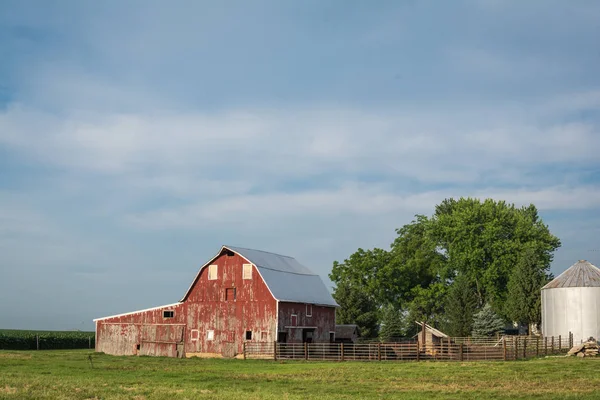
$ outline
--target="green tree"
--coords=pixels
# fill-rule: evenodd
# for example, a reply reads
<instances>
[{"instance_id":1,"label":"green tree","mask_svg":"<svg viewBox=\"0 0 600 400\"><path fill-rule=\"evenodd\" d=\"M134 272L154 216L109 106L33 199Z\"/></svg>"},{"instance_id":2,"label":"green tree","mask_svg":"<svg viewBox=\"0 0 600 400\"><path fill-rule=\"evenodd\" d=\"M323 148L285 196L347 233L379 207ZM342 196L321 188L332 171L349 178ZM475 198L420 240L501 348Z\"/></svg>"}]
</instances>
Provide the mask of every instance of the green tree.
<instances>
[{"instance_id":1,"label":"green tree","mask_svg":"<svg viewBox=\"0 0 600 400\"><path fill-rule=\"evenodd\" d=\"M432 284L425 288L418 286L414 287L411 291L412 300L407 307L408 314L407 335L413 335L419 328L414 323L424 321L431 326L438 328L444 325L444 304L447 288L444 283L438 282Z\"/></svg>"},{"instance_id":2,"label":"green tree","mask_svg":"<svg viewBox=\"0 0 600 400\"><path fill-rule=\"evenodd\" d=\"M398 338L404 336L405 327L405 323L402 311L391 305L386 305L381 312L381 317L382 321L379 333L379 337L382 342L387 342L394 338Z\"/></svg>"},{"instance_id":3,"label":"green tree","mask_svg":"<svg viewBox=\"0 0 600 400\"><path fill-rule=\"evenodd\" d=\"M357 324L362 338L375 338L378 334L378 308L376 304L364 291L357 287L352 286L346 282L337 286L333 296L336 301L340 306L336 311L336 321L340 324Z\"/></svg>"},{"instance_id":4,"label":"green tree","mask_svg":"<svg viewBox=\"0 0 600 400\"><path fill-rule=\"evenodd\" d=\"M479 307L489 302L498 310L503 310L503 304L507 295L506 289L509 278L520 254L526 246L530 246L538 256L541 265L547 270L553 257L552 253L560 246L560 240L552 234L539 217L534 205L518 208L503 201L496 201L489 199L482 201L470 198L457 199L447 199L437 206L430 224L430 236L447 257L442 275L449 276L460 273L465 275L474 284Z\"/></svg>"},{"instance_id":5,"label":"green tree","mask_svg":"<svg viewBox=\"0 0 600 400\"><path fill-rule=\"evenodd\" d=\"M465 275L460 274L454 281L450 287L446 296L445 311L445 319L446 319L444 332L450 336L461 337L465 337L471 334L473 326L473 316L477 308L477 299L475 293L474 286Z\"/></svg>"},{"instance_id":6,"label":"green tree","mask_svg":"<svg viewBox=\"0 0 600 400\"><path fill-rule=\"evenodd\" d=\"M472 335L476 337L492 337L494 334L503 330L505 325L504 321L494 311L489 303L486 303L482 309L474 315Z\"/></svg>"},{"instance_id":7,"label":"green tree","mask_svg":"<svg viewBox=\"0 0 600 400\"><path fill-rule=\"evenodd\" d=\"M361 291L367 297L379 304L385 304L387 299L386 291L390 287L391 283L383 283L387 274L386 269L389 269L390 259L390 253L382 249L364 250L360 248L342 263L334 261L332 270L329 276L331 280L336 286L345 285L351 286L355 290Z\"/></svg>"},{"instance_id":8,"label":"green tree","mask_svg":"<svg viewBox=\"0 0 600 400\"><path fill-rule=\"evenodd\" d=\"M515 322L526 325L537 324L541 323L541 288L549 281L550 277L534 248L528 247L523 251L515 268L508 282L508 296L505 305L505 313L509 319Z\"/></svg>"}]
</instances>

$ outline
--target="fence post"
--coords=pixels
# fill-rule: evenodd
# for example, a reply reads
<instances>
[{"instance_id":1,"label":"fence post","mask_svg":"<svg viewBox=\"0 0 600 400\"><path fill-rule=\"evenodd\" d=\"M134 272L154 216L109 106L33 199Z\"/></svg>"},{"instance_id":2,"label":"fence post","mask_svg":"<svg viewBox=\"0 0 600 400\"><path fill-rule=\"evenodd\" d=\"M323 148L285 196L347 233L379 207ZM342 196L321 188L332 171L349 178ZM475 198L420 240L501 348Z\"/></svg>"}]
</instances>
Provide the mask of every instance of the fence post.
<instances>
[{"instance_id":1,"label":"fence post","mask_svg":"<svg viewBox=\"0 0 600 400\"><path fill-rule=\"evenodd\" d=\"M569 348L570 350L573 346L573 336L572 332L569 332Z\"/></svg>"},{"instance_id":2,"label":"fence post","mask_svg":"<svg viewBox=\"0 0 600 400\"><path fill-rule=\"evenodd\" d=\"M274 355L274 360L277 360L277 341L275 341L273 342L274 346L274 352L273 357Z\"/></svg>"},{"instance_id":3,"label":"fence post","mask_svg":"<svg viewBox=\"0 0 600 400\"><path fill-rule=\"evenodd\" d=\"M527 337L525 337L523 341L523 358L526 359L527 357L526 349L527 347Z\"/></svg>"},{"instance_id":4,"label":"fence post","mask_svg":"<svg viewBox=\"0 0 600 400\"><path fill-rule=\"evenodd\" d=\"M460 358L459 356L460 361L463 361L464 357L464 345L462 342L460 345Z\"/></svg>"},{"instance_id":5,"label":"fence post","mask_svg":"<svg viewBox=\"0 0 600 400\"><path fill-rule=\"evenodd\" d=\"M540 339L538 335L536 338L536 357L539 357L539 339Z\"/></svg>"},{"instance_id":6,"label":"fence post","mask_svg":"<svg viewBox=\"0 0 600 400\"><path fill-rule=\"evenodd\" d=\"M548 351L548 337L546 336L544 336L544 352L547 357Z\"/></svg>"},{"instance_id":7,"label":"fence post","mask_svg":"<svg viewBox=\"0 0 600 400\"><path fill-rule=\"evenodd\" d=\"M503 341L503 360L506 361L507 361L507 352L506 341L506 337L504 337L502 341Z\"/></svg>"},{"instance_id":8,"label":"fence post","mask_svg":"<svg viewBox=\"0 0 600 400\"><path fill-rule=\"evenodd\" d=\"M552 336L551 339L551 353L554 354L554 336Z\"/></svg>"},{"instance_id":9,"label":"fence post","mask_svg":"<svg viewBox=\"0 0 600 400\"><path fill-rule=\"evenodd\" d=\"M247 357L246 354L246 342L243 342L243 358L245 361Z\"/></svg>"},{"instance_id":10,"label":"fence post","mask_svg":"<svg viewBox=\"0 0 600 400\"><path fill-rule=\"evenodd\" d=\"M304 342L304 356L305 360L308 360L308 343L306 342Z\"/></svg>"},{"instance_id":11,"label":"fence post","mask_svg":"<svg viewBox=\"0 0 600 400\"><path fill-rule=\"evenodd\" d=\"M420 361L420 348L419 343L417 340L416 351L417 351L416 356L416 360L417 362Z\"/></svg>"},{"instance_id":12,"label":"fence post","mask_svg":"<svg viewBox=\"0 0 600 400\"><path fill-rule=\"evenodd\" d=\"M378 345L378 361L381 361L382 357L381 356L381 342L379 342Z\"/></svg>"},{"instance_id":13,"label":"fence post","mask_svg":"<svg viewBox=\"0 0 600 400\"><path fill-rule=\"evenodd\" d=\"M514 356L514 360L517 360L518 356L518 341L516 337L514 335L513 338L513 344Z\"/></svg>"},{"instance_id":14,"label":"fence post","mask_svg":"<svg viewBox=\"0 0 600 400\"><path fill-rule=\"evenodd\" d=\"M558 348L559 352L560 352L562 348L562 344L561 341L562 343L561 335L559 335L558 340Z\"/></svg>"},{"instance_id":15,"label":"fence post","mask_svg":"<svg viewBox=\"0 0 600 400\"><path fill-rule=\"evenodd\" d=\"M39 347L39 335L36 335L36 346L37 350L41 349Z\"/></svg>"},{"instance_id":16,"label":"fence post","mask_svg":"<svg viewBox=\"0 0 600 400\"><path fill-rule=\"evenodd\" d=\"M342 341L340 344L341 360L342 361L346 360L345 359L344 354L344 344Z\"/></svg>"}]
</instances>

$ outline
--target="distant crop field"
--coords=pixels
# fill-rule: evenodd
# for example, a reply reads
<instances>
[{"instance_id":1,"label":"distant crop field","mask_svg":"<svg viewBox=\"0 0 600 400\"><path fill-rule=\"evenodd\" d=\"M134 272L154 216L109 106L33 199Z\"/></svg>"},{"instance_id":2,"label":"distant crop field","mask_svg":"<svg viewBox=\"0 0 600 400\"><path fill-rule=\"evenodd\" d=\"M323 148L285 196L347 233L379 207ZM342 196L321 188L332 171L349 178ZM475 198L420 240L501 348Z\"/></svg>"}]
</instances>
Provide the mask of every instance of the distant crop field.
<instances>
[{"instance_id":1,"label":"distant crop field","mask_svg":"<svg viewBox=\"0 0 600 400\"><path fill-rule=\"evenodd\" d=\"M0 350L36 350L39 348L41 350L67 349L87 349L95 347L95 332L73 331L46 331L24 330L10 330L0 329Z\"/></svg>"},{"instance_id":2,"label":"distant crop field","mask_svg":"<svg viewBox=\"0 0 600 400\"><path fill-rule=\"evenodd\" d=\"M59 350L55 351L0 351L0 399L134 399L138 400L217 399L455 399L598 399L600 358L552 357L523 361L457 362L324 362L206 359L200 358L182 359L155 357L118 357L95 353L88 350Z\"/></svg>"}]
</instances>

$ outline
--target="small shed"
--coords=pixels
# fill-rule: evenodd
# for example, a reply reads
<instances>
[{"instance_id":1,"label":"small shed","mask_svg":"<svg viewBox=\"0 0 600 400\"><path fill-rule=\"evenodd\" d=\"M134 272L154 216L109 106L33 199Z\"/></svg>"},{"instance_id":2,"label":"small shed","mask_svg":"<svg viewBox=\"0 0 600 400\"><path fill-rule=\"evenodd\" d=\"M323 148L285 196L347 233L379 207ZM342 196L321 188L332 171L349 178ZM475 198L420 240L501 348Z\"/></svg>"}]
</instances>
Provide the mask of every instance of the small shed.
<instances>
[{"instance_id":1,"label":"small shed","mask_svg":"<svg viewBox=\"0 0 600 400\"><path fill-rule=\"evenodd\" d=\"M359 336L360 332L358 326L355 324L344 324L340 325L336 325L335 330L335 342L340 343L355 343Z\"/></svg>"},{"instance_id":2,"label":"small shed","mask_svg":"<svg viewBox=\"0 0 600 400\"><path fill-rule=\"evenodd\" d=\"M433 347L440 344L442 340L450 337L442 332L438 330L423 322L414 321L422 328L420 330L414 337L418 340L420 349L433 350ZM426 331L423 333L424 329ZM423 330L423 326L425 327Z\"/></svg>"}]
</instances>

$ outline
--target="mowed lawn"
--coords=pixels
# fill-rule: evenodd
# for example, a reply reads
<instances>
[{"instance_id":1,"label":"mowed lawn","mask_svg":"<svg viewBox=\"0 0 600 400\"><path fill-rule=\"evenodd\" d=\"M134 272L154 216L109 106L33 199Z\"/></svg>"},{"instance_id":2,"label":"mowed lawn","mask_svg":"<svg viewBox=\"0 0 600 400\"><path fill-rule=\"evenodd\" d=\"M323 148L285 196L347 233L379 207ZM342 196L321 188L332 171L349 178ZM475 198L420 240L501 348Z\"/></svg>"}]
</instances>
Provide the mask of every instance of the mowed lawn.
<instances>
[{"instance_id":1,"label":"mowed lawn","mask_svg":"<svg viewBox=\"0 0 600 400\"><path fill-rule=\"evenodd\" d=\"M88 350L50 351L0 351L0 399L285 399L349 399L389 398L418 399L456 398L473 399L556 398L567 399L600 398L600 376L597 372L600 367L600 359L588 359L556 357L524 361L451 363L443 362L323 362L204 359L178 359L147 357L117 357L93 353ZM88 358L92 354L93 369Z\"/></svg>"}]
</instances>

